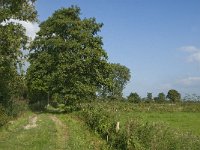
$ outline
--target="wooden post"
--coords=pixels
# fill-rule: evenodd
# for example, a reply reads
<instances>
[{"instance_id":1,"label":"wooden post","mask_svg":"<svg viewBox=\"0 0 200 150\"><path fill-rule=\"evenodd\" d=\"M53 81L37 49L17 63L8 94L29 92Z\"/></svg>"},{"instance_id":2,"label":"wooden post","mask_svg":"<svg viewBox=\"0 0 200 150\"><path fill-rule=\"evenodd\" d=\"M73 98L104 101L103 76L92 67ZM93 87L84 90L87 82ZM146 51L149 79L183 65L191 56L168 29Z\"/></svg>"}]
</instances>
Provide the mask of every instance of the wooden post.
<instances>
[{"instance_id":1,"label":"wooden post","mask_svg":"<svg viewBox=\"0 0 200 150\"><path fill-rule=\"evenodd\" d=\"M48 102L47 106L49 106L49 90L48 93Z\"/></svg>"},{"instance_id":2,"label":"wooden post","mask_svg":"<svg viewBox=\"0 0 200 150\"><path fill-rule=\"evenodd\" d=\"M120 122L117 122L116 127L116 132L117 134L120 128L119 126Z\"/></svg>"}]
</instances>

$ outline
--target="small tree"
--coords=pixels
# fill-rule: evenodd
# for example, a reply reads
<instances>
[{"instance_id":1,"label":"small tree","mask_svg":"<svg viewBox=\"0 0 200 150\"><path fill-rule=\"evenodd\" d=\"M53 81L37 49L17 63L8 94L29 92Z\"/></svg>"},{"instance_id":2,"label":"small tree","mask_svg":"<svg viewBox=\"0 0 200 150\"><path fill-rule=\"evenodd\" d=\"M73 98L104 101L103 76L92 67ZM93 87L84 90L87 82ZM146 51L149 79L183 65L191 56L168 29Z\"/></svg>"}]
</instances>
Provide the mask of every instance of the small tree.
<instances>
[{"instance_id":1,"label":"small tree","mask_svg":"<svg viewBox=\"0 0 200 150\"><path fill-rule=\"evenodd\" d=\"M161 103L165 102L166 98L165 94L163 93L159 93L157 97L154 98L155 101L159 103Z\"/></svg>"},{"instance_id":2,"label":"small tree","mask_svg":"<svg viewBox=\"0 0 200 150\"><path fill-rule=\"evenodd\" d=\"M152 93L147 93L147 95L146 102L149 103L153 101L153 98Z\"/></svg>"},{"instance_id":3,"label":"small tree","mask_svg":"<svg viewBox=\"0 0 200 150\"><path fill-rule=\"evenodd\" d=\"M137 103L141 102L141 99L139 95L135 92L136 93L129 93L131 94L127 97L129 102Z\"/></svg>"},{"instance_id":4,"label":"small tree","mask_svg":"<svg viewBox=\"0 0 200 150\"><path fill-rule=\"evenodd\" d=\"M108 89L108 86L103 86L99 89L98 94L99 97L102 98L108 98L108 97L112 99L123 99L123 90L127 84L131 77L129 68L118 63L116 64L111 63L110 66L111 69L110 76L109 75L111 82L112 80L111 85L112 85L110 89Z\"/></svg>"},{"instance_id":5,"label":"small tree","mask_svg":"<svg viewBox=\"0 0 200 150\"><path fill-rule=\"evenodd\" d=\"M168 91L167 97L170 101L174 103L182 101L181 100L181 94L177 91L173 89L172 89Z\"/></svg>"}]
</instances>

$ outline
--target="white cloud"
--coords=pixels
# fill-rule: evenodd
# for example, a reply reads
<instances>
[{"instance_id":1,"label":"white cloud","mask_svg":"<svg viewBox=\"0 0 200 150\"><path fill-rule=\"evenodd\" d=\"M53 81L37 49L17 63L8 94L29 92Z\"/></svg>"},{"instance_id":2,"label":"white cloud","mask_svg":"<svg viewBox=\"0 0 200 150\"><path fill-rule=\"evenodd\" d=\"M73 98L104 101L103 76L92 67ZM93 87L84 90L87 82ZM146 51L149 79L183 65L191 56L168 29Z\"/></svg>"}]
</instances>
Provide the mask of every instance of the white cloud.
<instances>
[{"instance_id":1,"label":"white cloud","mask_svg":"<svg viewBox=\"0 0 200 150\"><path fill-rule=\"evenodd\" d=\"M18 23L25 27L26 29L26 35L30 37L32 38L30 39L34 39L36 35L36 34L39 30L39 26L38 23L34 23L23 21L11 19L8 21L6 22L11 22ZM3 23L4 26L6 23Z\"/></svg>"},{"instance_id":2,"label":"white cloud","mask_svg":"<svg viewBox=\"0 0 200 150\"><path fill-rule=\"evenodd\" d=\"M187 56L187 61L189 62L193 62L200 63L200 48L198 48L194 46L183 46L185 47L181 47L180 50L184 51L190 54Z\"/></svg>"},{"instance_id":3,"label":"white cloud","mask_svg":"<svg viewBox=\"0 0 200 150\"><path fill-rule=\"evenodd\" d=\"M32 38L33 40L35 38L36 34L39 30L39 25L37 23L25 22L21 22L21 23L26 29L26 35Z\"/></svg>"},{"instance_id":4,"label":"white cloud","mask_svg":"<svg viewBox=\"0 0 200 150\"><path fill-rule=\"evenodd\" d=\"M185 47L181 47L180 50L187 52L191 52L190 53L199 51L200 49L199 49L194 46L183 46Z\"/></svg>"},{"instance_id":5,"label":"white cloud","mask_svg":"<svg viewBox=\"0 0 200 150\"><path fill-rule=\"evenodd\" d=\"M196 85L200 86L200 77L188 77L186 78L181 79L177 82L181 85L186 86L198 86Z\"/></svg>"}]
</instances>

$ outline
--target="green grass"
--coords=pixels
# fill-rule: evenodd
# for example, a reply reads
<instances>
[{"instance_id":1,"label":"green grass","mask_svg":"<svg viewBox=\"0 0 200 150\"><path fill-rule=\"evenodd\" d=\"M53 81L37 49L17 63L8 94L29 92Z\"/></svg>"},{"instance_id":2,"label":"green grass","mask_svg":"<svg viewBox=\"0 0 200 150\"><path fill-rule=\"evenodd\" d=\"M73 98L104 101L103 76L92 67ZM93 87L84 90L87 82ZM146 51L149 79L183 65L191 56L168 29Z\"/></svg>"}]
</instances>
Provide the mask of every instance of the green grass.
<instances>
[{"instance_id":1,"label":"green grass","mask_svg":"<svg viewBox=\"0 0 200 150\"><path fill-rule=\"evenodd\" d=\"M109 149L104 138L104 140L98 135L91 130L78 116L83 113L83 111L66 114L50 114L52 113L35 114L31 112L27 112L22 116L0 129L0 149L13 150L50 150L65 149L74 150L105 149ZM96 113L100 113L99 109L105 113L116 119L114 120L120 122L120 128L126 127L126 123L131 120L136 120L138 119L142 122L155 122L167 124L170 128L173 134L174 129L178 129L179 133L183 133L190 132L194 135L200 136L200 112L196 111L197 106L195 104L195 111L187 112L185 106L181 106L181 109L176 110L174 104L171 109L171 105L131 105L128 103L96 103L92 104L88 104L93 108L97 108ZM31 116L37 116L37 127L26 130L24 128L29 122ZM152 127L151 126L141 126L141 130L143 127L145 132L147 127ZM155 132L157 133L157 128L155 128ZM88 107L83 107L88 109ZM146 131L150 132L149 130ZM188 141L191 142L192 140Z\"/></svg>"},{"instance_id":2,"label":"green grass","mask_svg":"<svg viewBox=\"0 0 200 150\"><path fill-rule=\"evenodd\" d=\"M98 136L94 133L90 132L84 122L83 122L78 118L77 118L75 114L63 114L58 116L60 120L61 120L65 123L69 130L68 129L68 134L69 138L68 139L68 143L66 148L72 150L90 150L98 149L96 150L103 149L107 149L107 146L105 141L104 141Z\"/></svg>"},{"instance_id":3,"label":"green grass","mask_svg":"<svg viewBox=\"0 0 200 150\"><path fill-rule=\"evenodd\" d=\"M131 103L115 102L110 102L106 103L101 102L97 103L92 103L88 105L92 107L93 108L100 108L104 110L108 113L114 115L120 123L122 127L126 122L130 120L139 119L143 121L144 122L161 122L165 124L166 124L172 128L179 129L184 132L191 132L192 134L200 136L200 104L198 103L193 103L195 104L190 103L178 104L173 105L167 104L135 104Z\"/></svg>"},{"instance_id":4,"label":"green grass","mask_svg":"<svg viewBox=\"0 0 200 150\"><path fill-rule=\"evenodd\" d=\"M120 112L116 115L118 115L118 118L122 124L125 124L128 120L136 118L138 118L144 121L145 122L160 122L165 123L171 127L174 128L179 129L184 132L190 132L195 135L199 135L200 137L200 113L190 112L137 112L131 111L133 112Z\"/></svg>"},{"instance_id":5,"label":"green grass","mask_svg":"<svg viewBox=\"0 0 200 150\"><path fill-rule=\"evenodd\" d=\"M50 137L56 137L56 130L53 121L48 118L45 114L37 115L38 116L37 127L31 129L25 130L24 127L28 124L29 116L34 115L29 113L24 116L19 118L19 119L14 121L13 125L8 125L7 129L3 129L0 134L0 149L13 150L25 150L29 149L34 150L41 150L43 149L54 150L56 146L56 142L57 141Z\"/></svg>"},{"instance_id":6,"label":"green grass","mask_svg":"<svg viewBox=\"0 0 200 150\"><path fill-rule=\"evenodd\" d=\"M75 150L80 149L78 150L93 149L106 149L106 142L96 135L90 132L87 127L85 127L84 123L71 114L60 114L62 115L45 113L43 114L36 114L28 112L16 120L14 120L12 124L9 124L0 129L0 149L11 150L53 150L62 149ZM37 127L29 129L23 129L29 122L31 116L37 116ZM58 122L54 121L52 117L56 118ZM62 132L67 132L65 133Z\"/></svg>"},{"instance_id":7,"label":"green grass","mask_svg":"<svg viewBox=\"0 0 200 150\"><path fill-rule=\"evenodd\" d=\"M161 104L163 105L155 104L147 104L135 105L128 103L119 103L109 102L105 103L99 102L82 105L82 111L78 113L85 121L89 127L95 131L100 135L106 140L106 135L108 135L110 140L108 141L110 146L116 149L124 149L124 147L127 149L168 149L180 149L178 150L187 149L192 149L197 150L200 146L199 126L200 116L199 108L195 106L194 109L187 109L193 107L192 105L188 106L184 106L181 104ZM120 129L116 134L116 123L120 121Z\"/></svg>"}]
</instances>

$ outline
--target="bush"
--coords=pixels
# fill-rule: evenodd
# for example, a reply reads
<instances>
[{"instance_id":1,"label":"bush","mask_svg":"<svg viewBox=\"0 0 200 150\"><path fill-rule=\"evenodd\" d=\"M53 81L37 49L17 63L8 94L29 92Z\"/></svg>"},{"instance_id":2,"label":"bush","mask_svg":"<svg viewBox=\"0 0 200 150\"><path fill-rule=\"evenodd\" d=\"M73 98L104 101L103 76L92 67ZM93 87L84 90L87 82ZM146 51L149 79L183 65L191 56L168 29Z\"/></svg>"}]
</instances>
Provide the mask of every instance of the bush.
<instances>
[{"instance_id":1,"label":"bush","mask_svg":"<svg viewBox=\"0 0 200 150\"><path fill-rule=\"evenodd\" d=\"M108 135L109 136L113 131L113 130L115 123L114 116L112 116L106 112L105 112L100 108L101 109L92 108L88 108L90 109L85 109L83 110L83 114L82 114L87 125L96 132L100 134L102 137L106 139Z\"/></svg>"},{"instance_id":2,"label":"bush","mask_svg":"<svg viewBox=\"0 0 200 150\"><path fill-rule=\"evenodd\" d=\"M7 114L6 113L5 109L0 105L0 127L6 124L9 120L9 118Z\"/></svg>"},{"instance_id":3,"label":"bush","mask_svg":"<svg viewBox=\"0 0 200 150\"><path fill-rule=\"evenodd\" d=\"M28 110L28 106L26 101L24 100L13 100L12 103L11 107L8 113L9 115L13 117L16 117L22 114L20 113L24 113L23 112Z\"/></svg>"}]
</instances>

